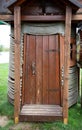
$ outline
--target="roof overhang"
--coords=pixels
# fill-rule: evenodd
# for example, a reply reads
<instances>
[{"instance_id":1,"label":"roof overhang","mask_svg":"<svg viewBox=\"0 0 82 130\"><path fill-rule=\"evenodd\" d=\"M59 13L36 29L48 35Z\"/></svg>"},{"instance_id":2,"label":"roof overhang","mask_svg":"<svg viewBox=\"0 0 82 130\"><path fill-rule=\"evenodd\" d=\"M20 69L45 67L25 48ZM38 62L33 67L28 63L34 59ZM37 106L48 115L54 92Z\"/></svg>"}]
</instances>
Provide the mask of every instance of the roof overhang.
<instances>
[{"instance_id":1,"label":"roof overhang","mask_svg":"<svg viewBox=\"0 0 82 130\"><path fill-rule=\"evenodd\" d=\"M7 0L9 1L5 1L5 7L9 8L10 6L14 6L15 4L18 5L16 4L20 5L24 3L24 2L28 0ZM71 4L74 4L72 5L78 8L82 8L82 5L79 1L75 0L65 0L63 0L67 2L68 1L68 3L71 2ZM59 0L59 1L60 1L61 0ZM62 2L63 4L63 1Z\"/></svg>"}]
</instances>

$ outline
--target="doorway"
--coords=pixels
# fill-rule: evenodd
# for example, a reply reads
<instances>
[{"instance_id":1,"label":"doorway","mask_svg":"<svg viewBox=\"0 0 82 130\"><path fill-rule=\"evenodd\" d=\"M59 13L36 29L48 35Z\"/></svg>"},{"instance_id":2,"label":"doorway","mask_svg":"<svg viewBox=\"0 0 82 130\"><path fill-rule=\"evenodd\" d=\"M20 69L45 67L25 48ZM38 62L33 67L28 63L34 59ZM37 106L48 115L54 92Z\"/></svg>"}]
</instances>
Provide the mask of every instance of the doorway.
<instances>
[{"instance_id":1,"label":"doorway","mask_svg":"<svg viewBox=\"0 0 82 130\"><path fill-rule=\"evenodd\" d=\"M59 37L58 33L57 35L37 35L25 34L24 37L24 57L23 74L23 86L24 90L23 99L23 104L43 104L56 105L60 105L61 103L61 93L60 76L60 52Z\"/></svg>"}]
</instances>

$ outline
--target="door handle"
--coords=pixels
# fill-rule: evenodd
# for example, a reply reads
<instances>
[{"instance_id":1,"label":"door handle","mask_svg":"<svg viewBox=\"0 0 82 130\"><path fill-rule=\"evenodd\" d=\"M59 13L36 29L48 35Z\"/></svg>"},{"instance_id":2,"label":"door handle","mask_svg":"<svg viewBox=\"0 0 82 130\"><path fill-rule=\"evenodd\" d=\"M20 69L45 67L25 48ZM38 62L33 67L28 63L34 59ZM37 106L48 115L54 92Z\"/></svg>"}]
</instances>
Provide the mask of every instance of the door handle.
<instances>
[{"instance_id":1,"label":"door handle","mask_svg":"<svg viewBox=\"0 0 82 130\"><path fill-rule=\"evenodd\" d=\"M35 75L36 73L36 66L35 62L32 62L32 75Z\"/></svg>"}]
</instances>

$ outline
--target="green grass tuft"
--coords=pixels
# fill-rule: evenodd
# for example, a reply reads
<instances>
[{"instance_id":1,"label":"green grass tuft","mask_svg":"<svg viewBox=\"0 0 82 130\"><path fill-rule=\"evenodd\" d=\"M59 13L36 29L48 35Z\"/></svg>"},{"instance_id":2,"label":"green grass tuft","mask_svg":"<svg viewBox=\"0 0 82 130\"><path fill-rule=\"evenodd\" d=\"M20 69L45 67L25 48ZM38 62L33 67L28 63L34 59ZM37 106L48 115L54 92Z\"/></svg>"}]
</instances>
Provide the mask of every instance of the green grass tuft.
<instances>
[{"instance_id":1,"label":"green grass tuft","mask_svg":"<svg viewBox=\"0 0 82 130\"><path fill-rule=\"evenodd\" d=\"M5 115L9 117L10 118L14 117L13 116L13 107L8 101L7 97L8 83L8 64L0 64L0 115Z\"/></svg>"},{"instance_id":2,"label":"green grass tuft","mask_svg":"<svg viewBox=\"0 0 82 130\"><path fill-rule=\"evenodd\" d=\"M4 117L4 115L8 117L9 118L9 122L7 126L2 128L0 126L0 130L9 130L9 125L10 127L13 123L14 124L13 116L14 114L13 115L14 111L14 107L8 102L7 96L8 84L8 64L0 64L0 115L3 115Z\"/></svg>"}]
</instances>

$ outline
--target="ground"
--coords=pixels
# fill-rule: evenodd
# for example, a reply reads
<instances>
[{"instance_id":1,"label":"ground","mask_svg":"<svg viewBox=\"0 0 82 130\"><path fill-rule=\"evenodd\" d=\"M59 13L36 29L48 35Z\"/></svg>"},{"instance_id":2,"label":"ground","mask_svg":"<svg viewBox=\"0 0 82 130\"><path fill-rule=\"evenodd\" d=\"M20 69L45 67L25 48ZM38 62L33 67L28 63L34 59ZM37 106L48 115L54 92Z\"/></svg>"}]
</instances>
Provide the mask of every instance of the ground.
<instances>
[{"instance_id":1,"label":"ground","mask_svg":"<svg viewBox=\"0 0 82 130\"><path fill-rule=\"evenodd\" d=\"M3 127L7 125L9 121L7 116L0 116L0 127Z\"/></svg>"},{"instance_id":2,"label":"ground","mask_svg":"<svg viewBox=\"0 0 82 130\"><path fill-rule=\"evenodd\" d=\"M8 129L10 130L32 130L32 125L28 123L20 123L18 124L13 126ZM38 130L37 128L36 130Z\"/></svg>"}]
</instances>

